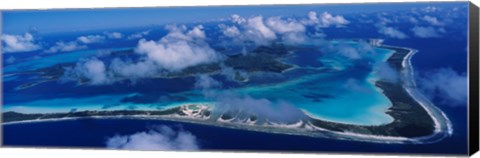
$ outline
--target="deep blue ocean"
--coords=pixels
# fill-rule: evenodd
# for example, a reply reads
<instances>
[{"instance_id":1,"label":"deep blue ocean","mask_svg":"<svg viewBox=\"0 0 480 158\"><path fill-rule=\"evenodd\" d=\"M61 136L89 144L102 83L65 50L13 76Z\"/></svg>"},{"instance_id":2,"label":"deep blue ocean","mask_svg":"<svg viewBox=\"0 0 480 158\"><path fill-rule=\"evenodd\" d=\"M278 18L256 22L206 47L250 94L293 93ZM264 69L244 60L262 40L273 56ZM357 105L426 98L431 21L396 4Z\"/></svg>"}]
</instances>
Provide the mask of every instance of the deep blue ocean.
<instances>
[{"instance_id":1,"label":"deep blue ocean","mask_svg":"<svg viewBox=\"0 0 480 158\"><path fill-rule=\"evenodd\" d=\"M370 143L351 141L337 140L257 132L194 124L168 121L150 120L116 119L94 119L90 118L71 120L3 125L3 145L8 146L36 147L95 148L105 148L107 139L115 135L129 135L148 130L148 126L155 125L180 126L194 135L198 138L200 149L205 150L262 151L281 152L289 151L296 152L353 152L394 153L439 154L467 154L467 108L463 106L448 106L437 100L433 100L434 104L444 112L452 122L454 131L452 135L439 142L431 144L407 145ZM387 39L384 44L413 48L419 51L412 59L412 63L417 73L427 72L437 68L451 68L460 73L466 73L467 67L467 48L466 29L465 25L459 25L455 30L451 30L442 38L429 39L411 37L407 40ZM14 86L26 80L11 81L12 84L6 84L3 90L5 102L12 103L21 102L25 100L46 99L74 96L79 98L109 93L124 93L134 91L145 93L157 92L159 88L167 92L179 92L193 87L194 78L186 78L176 81L160 79L148 81L142 81L136 86L100 86L93 90L87 87L68 88L76 83L64 83L68 86L59 86L54 83L47 83L39 85L35 88L15 92ZM324 29L328 34L327 38L331 39L340 38L378 38L377 29L358 28L362 31L351 29L347 31L340 29ZM89 32L81 32L66 36L62 34L51 34L45 37L45 41L55 41L59 39L68 40ZM136 42L128 41L109 43L108 48L135 46ZM154 30L145 38L149 39L157 39L166 33ZM138 28L134 30L117 30L127 34L146 28ZM25 56L25 59L33 54L26 53L14 56L18 57ZM94 46L90 49L104 49L103 45ZM150 82L161 82L166 84L151 84ZM47 93L50 95L36 95L36 93ZM398 25L399 28L407 28L408 26ZM191 82L192 85L177 84ZM8 58L8 55L4 55L4 59ZM459 21L460 24L466 21Z\"/></svg>"},{"instance_id":2,"label":"deep blue ocean","mask_svg":"<svg viewBox=\"0 0 480 158\"><path fill-rule=\"evenodd\" d=\"M280 152L286 151L299 152L366 152L383 153L454 154L467 153L467 121L466 108L435 104L445 112L453 124L454 134L438 143L419 145L396 145L347 141L287 135L264 133L194 124L165 121L151 120L111 119L84 119L60 121L3 125L4 145L9 146L52 147L105 148L107 138L117 134L128 135L148 130L148 125L180 125L199 139L201 150L263 151ZM450 42L441 40L434 41L412 39L408 42L390 41L387 44L417 48L420 52L413 57L413 64L416 70L427 70L433 66L450 66L460 70L465 70L465 63L444 62L445 59L460 58L466 59L466 53L457 50L464 48L460 43L457 47L443 46L438 42ZM180 91L189 88L193 85L185 85L174 87L163 87L164 83L153 87L149 86L140 87L118 88L110 86L92 91L80 88L76 90L58 87L51 89L49 84L42 84L37 88L50 93L52 98L73 95L80 97L84 95L89 96L113 91L121 93L125 91L136 90L144 92L153 91L158 88L163 89L174 88L169 91ZM435 56L435 60L431 60L430 55L436 55L439 51L459 53L442 56ZM23 99L33 99L46 96L22 95ZM15 97L4 96L6 100L11 99L14 103ZM415 46L414 42L421 42L423 46ZM34 94L28 90L23 92Z\"/></svg>"},{"instance_id":3,"label":"deep blue ocean","mask_svg":"<svg viewBox=\"0 0 480 158\"><path fill-rule=\"evenodd\" d=\"M261 151L282 152L286 151L299 152L363 152L386 153L411 153L426 154L431 153L442 154L465 153L467 148L461 148L458 140L454 139L446 139L440 143L425 145L389 145L383 144L315 138L302 136L296 136L256 132L186 123L182 123L169 121L147 120L119 119L80 119L74 120L6 125L3 126L4 133L8 133L4 138L4 145L9 146L51 147L86 148L105 148L107 139L117 134L122 135L129 135L137 132L146 131L148 126L155 125L181 126L185 130L190 132L198 138L199 145L202 150L213 150L217 151L221 150L242 151ZM449 150L441 150L447 146Z\"/></svg>"},{"instance_id":4,"label":"deep blue ocean","mask_svg":"<svg viewBox=\"0 0 480 158\"><path fill-rule=\"evenodd\" d=\"M156 125L182 126L185 130L190 132L198 138L200 149L207 150L260 151L281 152L285 151L300 152L364 152L383 153L452 154L461 154L467 152L467 118L465 107L454 107L435 102L434 103L445 112L453 124L454 134L437 143L417 145L404 145L369 143L327 139L256 132L186 123L152 120L112 119L84 119L60 121L4 125L4 145L11 146L52 147L105 148L107 139L117 134L128 135L148 130L147 126ZM411 39L407 42L391 40L385 43L414 48L419 50L412 60L415 69L419 71L429 70L433 67L452 67L461 71L466 69L466 62L443 62L448 59L459 58L454 61L466 61L465 45L462 44L464 40L447 39L437 40ZM78 88L75 94L90 93L92 91L84 91ZM52 89L52 91L63 91L68 95L68 89ZM179 86L177 90L190 87L191 85ZM164 87L150 87L152 91L157 88L166 88ZM97 94L103 93L102 89L98 89ZM148 88L141 91L149 91ZM47 84L38 86L49 86ZM110 91L106 88L104 92ZM433 55L435 60L431 60ZM445 54L440 56L437 54ZM415 44L422 43L422 45Z\"/></svg>"}]
</instances>

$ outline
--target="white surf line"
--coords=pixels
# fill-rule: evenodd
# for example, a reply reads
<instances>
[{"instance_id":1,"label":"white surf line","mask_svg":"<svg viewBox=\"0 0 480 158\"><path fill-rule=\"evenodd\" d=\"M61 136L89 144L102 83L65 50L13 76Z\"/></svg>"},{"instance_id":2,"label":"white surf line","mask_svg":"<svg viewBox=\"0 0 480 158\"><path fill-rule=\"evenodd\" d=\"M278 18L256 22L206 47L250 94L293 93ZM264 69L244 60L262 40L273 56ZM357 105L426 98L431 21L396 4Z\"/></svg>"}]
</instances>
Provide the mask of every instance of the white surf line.
<instances>
[{"instance_id":1,"label":"white surf line","mask_svg":"<svg viewBox=\"0 0 480 158\"><path fill-rule=\"evenodd\" d=\"M28 120L16 121L2 123L2 125L6 125L21 124L30 123L49 122L63 121L70 120L84 119L91 118L96 118L101 119L106 118L104 119L113 118L121 118L136 117L134 118L141 117L153 117L150 115L112 115L110 116L91 116L73 117L66 117L58 118L40 119L40 118L32 120Z\"/></svg>"},{"instance_id":2,"label":"white surf line","mask_svg":"<svg viewBox=\"0 0 480 158\"><path fill-rule=\"evenodd\" d=\"M411 89L404 83L403 87L415 101L421 105L427 112L434 122L435 129L433 134L426 136L410 138L404 137L388 136L374 135L364 134L349 132L343 132L333 131L326 129L314 126L309 123L309 127L310 126L317 130L341 136L346 136L352 139L362 141L366 141L386 143L404 143L408 142L417 144L418 143L425 143L434 142L438 141L442 139L447 136L441 136L440 138L436 138L442 131L443 127L447 129L448 134L451 134L453 131L450 121L443 112L432 104L431 103L427 104L423 103L418 97L417 95L421 95L421 92L416 95L412 94L412 90L416 92L416 89ZM407 72L403 72L405 79L406 82L410 81L413 88L416 88L415 82L413 76L413 67L411 63L411 58L416 52L416 50L404 47L400 47L385 45L380 46L384 46L409 50L408 54L404 57L402 63L403 71L407 70ZM446 121L440 122L436 116L435 113L440 113L440 116ZM308 112L304 111L307 116L311 116ZM433 138L435 140L429 140Z\"/></svg>"},{"instance_id":3,"label":"white surf line","mask_svg":"<svg viewBox=\"0 0 480 158\"><path fill-rule=\"evenodd\" d=\"M417 142L412 140L412 138L403 137L395 136L386 136L369 134L365 134L350 132L344 132L334 131L327 129L315 126L309 122L307 125L307 130L308 128L312 128L315 130L328 133L333 134L340 137L344 137L348 140L362 141L367 142L381 143L396 144L403 144L407 142ZM306 114L310 117L312 115Z\"/></svg>"},{"instance_id":4,"label":"white surf line","mask_svg":"<svg viewBox=\"0 0 480 158\"><path fill-rule=\"evenodd\" d=\"M452 135L453 131L452 125L446 114L437 107L427 99L423 95L422 93L418 92L416 83L414 79L414 73L413 66L411 62L411 59L415 53L416 54L417 50L412 49L404 47L398 47L394 46L384 45L385 46L397 48L406 49L410 51L404 59L401 66L405 69L401 72L405 75L402 76L405 77L403 87L411 97L425 109L434 122L435 126L435 130L434 133L428 136L424 136L420 137L412 138L411 139L419 141L435 142L440 140L447 136L443 135L441 138L437 138L437 140L428 140L433 139L438 135L446 131L448 135Z\"/></svg>"},{"instance_id":5,"label":"white surf line","mask_svg":"<svg viewBox=\"0 0 480 158\"><path fill-rule=\"evenodd\" d=\"M451 128L451 124L449 120L443 112L435 106L421 93L416 90L417 86L415 81L413 77L414 77L414 73L413 66L411 63L411 59L412 57L417 51L412 49L406 48L402 48L405 49L410 50L409 54L404 58L408 58L408 60L404 60L402 63L403 68L407 68L410 73L405 75L410 79L406 80L407 81L411 81L411 86L407 85L403 85L406 90L414 100L418 102L429 114L435 122L436 124L436 130L440 131L442 126L442 125L438 119L435 115L435 114L439 114L448 122L444 122L447 128ZM397 48L401 48L403 47L399 47ZM449 131L451 130L453 129L449 129ZM417 93L415 94L412 93ZM418 97L423 97L421 98Z\"/></svg>"},{"instance_id":6,"label":"white surf line","mask_svg":"<svg viewBox=\"0 0 480 158\"><path fill-rule=\"evenodd\" d=\"M288 128L297 128L301 127L302 124L303 126L303 121L301 120L298 121L292 124L287 124L277 123L269 121L266 121L272 125L266 125L269 126L275 127Z\"/></svg>"},{"instance_id":7,"label":"white surf line","mask_svg":"<svg viewBox=\"0 0 480 158\"><path fill-rule=\"evenodd\" d=\"M442 134L442 127L447 129L448 134L451 134L453 131L450 121L443 112L432 104L425 104L418 99L417 96L412 94L412 91L416 93L416 90L404 85L403 86L412 98L420 104L427 112L434 121L435 125L435 131L433 135L412 138L391 136L387 136L364 134L349 132L342 132L334 131L314 126L309 123L307 128L312 128L318 131L327 133L342 137L344 137L339 139L342 139L371 142L380 143L388 143L401 144L409 142L412 143L418 143L433 142L438 141L445 137L435 138L438 134ZM47 121L57 121L77 119L86 118L115 118L130 117L134 118L159 119L166 119L170 118L173 120L178 119L182 119L177 116L171 115L165 115L153 117L150 115L119 115L117 116L99 116L77 117L61 118L47 119L43 119L20 121L1 123L4 125L22 123L38 122ZM404 69L408 69L410 73L404 73L404 77L410 79L412 86L415 87L415 82L413 79L413 67L411 64L411 58L417 51L409 48L392 46L387 47L392 47L410 50L408 54L404 58L402 62L402 66ZM235 124L231 122L234 118L227 120L222 120L220 117L217 122L232 124ZM213 125L208 123L202 123L196 118L188 118L192 120L192 123L198 123L202 124ZM445 119L442 123L435 116L435 112L439 113L441 117ZM263 131L265 130L258 129L252 131ZM276 132L268 131L271 133L278 133ZM310 116L305 110L306 115ZM323 136L328 138L328 135ZM316 135L316 137L322 137L317 135ZM298 135L304 135L302 134L295 134ZM252 130L251 128L246 130ZM434 139L436 140L429 140Z\"/></svg>"},{"instance_id":8,"label":"white surf line","mask_svg":"<svg viewBox=\"0 0 480 158\"><path fill-rule=\"evenodd\" d=\"M407 62L401 63L409 66L406 67L408 67L410 74L405 75L411 78L409 81L413 82L412 83L411 88L407 85L404 86L408 93L424 108L435 121L437 123L436 126L436 133L445 132L441 129L445 129L448 135L449 135L453 134L453 130L451 121L448 118L444 112L442 111L427 99L422 93L418 92L416 83L414 79L414 72L412 64L410 59L408 59ZM410 55L406 57L411 58L416 51ZM443 120L439 120L439 116L441 119Z\"/></svg>"},{"instance_id":9,"label":"white surf line","mask_svg":"<svg viewBox=\"0 0 480 158\"><path fill-rule=\"evenodd\" d=\"M337 136L333 138L340 138L343 140L350 140L368 142L374 143L395 144L404 144L407 142L411 142L413 141L409 139L411 138L403 137L388 136L374 135L364 134L349 132L344 132L332 131L324 128L318 127L314 125L309 122L309 123L306 124L306 129L319 131L331 134Z\"/></svg>"}]
</instances>

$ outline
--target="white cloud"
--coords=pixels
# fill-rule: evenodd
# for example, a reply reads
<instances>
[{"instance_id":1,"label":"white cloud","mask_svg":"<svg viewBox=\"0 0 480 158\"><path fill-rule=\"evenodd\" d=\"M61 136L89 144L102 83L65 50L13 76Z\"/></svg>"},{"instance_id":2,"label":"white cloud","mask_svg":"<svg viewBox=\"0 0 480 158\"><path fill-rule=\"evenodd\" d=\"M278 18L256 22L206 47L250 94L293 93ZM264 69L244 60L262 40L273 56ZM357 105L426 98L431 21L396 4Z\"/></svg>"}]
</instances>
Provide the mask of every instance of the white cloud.
<instances>
[{"instance_id":1,"label":"white cloud","mask_svg":"<svg viewBox=\"0 0 480 158\"><path fill-rule=\"evenodd\" d=\"M77 40L85 44L98 43L100 43L104 41L105 39L105 37L100 35L89 35L87 36L81 36L77 38Z\"/></svg>"},{"instance_id":2,"label":"white cloud","mask_svg":"<svg viewBox=\"0 0 480 158\"><path fill-rule=\"evenodd\" d=\"M378 31L378 32L387 36L388 37L392 38L403 39L408 38L408 36L404 33L399 30L396 29L396 28L384 26L381 26Z\"/></svg>"},{"instance_id":3,"label":"white cloud","mask_svg":"<svg viewBox=\"0 0 480 158\"><path fill-rule=\"evenodd\" d=\"M201 25L197 25L199 26L196 26L191 30L187 33L187 36L194 37L192 38L205 39L206 37L205 32L203 30L203 26Z\"/></svg>"},{"instance_id":4,"label":"white cloud","mask_svg":"<svg viewBox=\"0 0 480 158\"><path fill-rule=\"evenodd\" d=\"M200 75L198 76L197 76L195 84L194 83L195 88L204 89L214 88L222 86L221 85L221 83L215 80L211 77L207 75Z\"/></svg>"},{"instance_id":5,"label":"white cloud","mask_svg":"<svg viewBox=\"0 0 480 158\"><path fill-rule=\"evenodd\" d=\"M241 35L240 31L239 30L236 26L229 26L222 24L220 24L219 27L222 31L223 35L224 35L231 38L237 37Z\"/></svg>"},{"instance_id":6,"label":"white cloud","mask_svg":"<svg viewBox=\"0 0 480 158\"><path fill-rule=\"evenodd\" d=\"M88 46L78 44L76 41L67 42L67 43L60 41L61 42L56 42L54 46L50 47L48 50L44 51L50 53L62 52L66 52L78 50L82 49L86 49L87 47Z\"/></svg>"},{"instance_id":7,"label":"white cloud","mask_svg":"<svg viewBox=\"0 0 480 158\"><path fill-rule=\"evenodd\" d=\"M41 46L37 44L33 43L35 42L34 36L28 32L23 35L24 36L19 35L15 35L3 34L1 37L1 39L4 43L3 51L6 52L23 52L34 51L42 48L41 47Z\"/></svg>"},{"instance_id":8,"label":"white cloud","mask_svg":"<svg viewBox=\"0 0 480 158\"><path fill-rule=\"evenodd\" d=\"M224 35L231 38L235 41L245 42L246 41L250 41L258 45L265 45L269 44L273 41L280 39L286 43L298 43L302 42L306 40L305 29L305 25L294 19L283 19L280 17L273 17L265 18L261 16L257 16L249 18L244 18L237 15L232 15L232 22L238 25L236 26L228 26L224 24L220 24L219 27Z\"/></svg>"},{"instance_id":9,"label":"white cloud","mask_svg":"<svg viewBox=\"0 0 480 158\"><path fill-rule=\"evenodd\" d=\"M339 54L349 58L352 59L360 59L361 57L361 56L357 50L356 48L350 47L340 47L338 51Z\"/></svg>"},{"instance_id":10,"label":"white cloud","mask_svg":"<svg viewBox=\"0 0 480 158\"><path fill-rule=\"evenodd\" d=\"M167 25L165 28L170 32L159 40L160 42L164 42L166 43L179 41L194 42L204 43L203 41L205 40L206 36L203 30L203 26L200 25L196 26L190 30L187 29L187 26L183 25L178 26L176 25Z\"/></svg>"},{"instance_id":11,"label":"white cloud","mask_svg":"<svg viewBox=\"0 0 480 158\"><path fill-rule=\"evenodd\" d=\"M146 55L147 59L153 61L157 65L164 69L171 71L179 71L185 68L196 65L209 63L221 61L223 57L210 47L207 43L203 41L205 37L205 34L201 26L196 26L185 34L185 29L176 27L171 29L170 33L158 41L148 41L143 39L139 41L139 43L135 51L140 54Z\"/></svg>"},{"instance_id":12,"label":"white cloud","mask_svg":"<svg viewBox=\"0 0 480 158\"><path fill-rule=\"evenodd\" d=\"M307 16L310 21L310 22L315 23L319 23L320 20L318 19L317 12L311 11L309 12L308 12Z\"/></svg>"},{"instance_id":13,"label":"white cloud","mask_svg":"<svg viewBox=\"0 0 480 158\"><path fill-rule=\"evenodd\" d=\"M91 58L91 59L79 61L73 68L66 68L65 74L64 74L62 79L67 80L71 80L81 82L87 81L88 84L93 85L105 85L114 83L118 81L129 80L134 83L143 78L153 77L159 73L159 68L156 64L149 60L133 62L131 61L124 61L118 58L112 60L109 65L100 60L96 58Z\"/></svg>"},{"instance_id":14,"label":"white cloud","mask_svg":"<svg viewBox=\"0 0 480 158\"><path fill-rule=\"evenodd\" d=\"M105 64L101 61L95 58L93 58L88 60L82 61L76 64L76 66L72 69L67 69L64 76L68 78L65 79L87 79L91 85L98 85L107 84L112 82L107 75L107 72Z\"/></svg>"},{"instance_id":15,"label":"white cloud","mask_svg":"<svg viewBox=\"0 0 480 158\"><path fill-rule=\"evenodd\" d=\"M307 36L303 33L305 32L289 32L282 35L282 41L283 41L288 44L298 44L306 41L307 40Z\"/></svg>"},{"instance_id":16,"label":"white cloud","mask_svg":"<svg viewBox=\"0 0 480 158\"><path fill-rule=\"evenodd\" d=\"M238 110L240 111L244 111L249 114L255 115L255 116L279 123L292 122L296 122L306 116L301 110L290 104L284 101L271 101L265 98L254 98L250 96L246 95L240 95L229 92L224 92L221 94L217 94L217 104L216 108L221 111L228 111L232 110L234 111Z\"/></svg>"},{"instance_id":17,"label":"white cloud","mask_svg":"<svg viewBox=\"0 0 480 158\"><path fill-rule=\"evenodd\" d=\"M117 135L108 139L106 143L107 148L114 149L140 150L195 150L199 150L199 144L196 137L189 132L181 129L177 130L167 126L157 126L148 130L149 131L134 133L136 134L121 136L122 135Z\"/></svg>"},{"instance_id":18,"label":"white cloud","mask_svg":"<svg viewBox=\"0 0 480 158\"><path fill-rule=\"evenodd\" d=\"M213 88L218 88L222 86L220 82L211 77L207 75L201 75L196 77L195 87L202 90L204 97L216 100L216 105L215 109L219 112L234 111L242 111L255 116L266 119L270 121L279 122L297 122L305 116L305 115L301 110L286 102L281 100L273 101L266 98L254 98L248 95L244 95L238 94L236 92L227 90L223 91L210 90ZM238 71L234 71L232 68L224 67L222 69L222 74L229 78L238 73Z\"/></svg>"},{"instance_id":19,"label":"white cloud","mask_svg":"<svg viewBox=\"0 0 480 158\"><path fill-rule=\"evenodd\" d=\"M266 23L268 27L272 28L272 30L276 33L281 35L282 41L283 41L287 43L295 43L293 44L304 42L306 39L305 30L306 30L305 26L301 23L295 20L291 19L284 20L279 17L271 17L266 20Z\"/></svg>"},{"instance_id":20,"label":"white cloud","mask_svg":"<svg viewBox=\"0 0 480 158\"><path fill-rule=\"evenodd\" d=\"M343 42L336 43L332 43L327 41L318 41L319 46L321 51L327 53L326 55L330 55L331 54L335 56L336 57L343 57L350 60L367 59L371 58L371 57L375 56L375 49L368 43L363 41L359 41L357 46L352 46Z\"/></svg>"},{"instance_id":21,"label":"white cloud","mask_svg":"<svg viewBox=\"0 0 480 158\"><path fill-rule=\"evenodd\" d=\"M105 32L104 34L110 39L120 39L124 37L124 35L122 33L118 32Z\"/></svg>"},{"instance_id":22,"label":"white cloud","mask_svg":"<svg viewBox=\"0 0 480 158\"><path fill-rule=\"evenodd\" d=\"M249 78L249 74L247 72L236 70L231 67L226 66L222 64L221 66L221 70L220 74L224 76L230 81L237 81L239 77L240 78L245 78L243 79Z\"/></svg>"},{"instance_id":23,"label":"white cloud","mask_svg":"<svg viewBox=\"0 0 480 158\"><path fill-rule=\"evenodd\" d=\"M109 67L110 72L113 76L121 78L127 78L131 80L132 81L136 81L134 80L144 78L148 77L151 77L158 73L158 67L151 61L150 60L137 62L128 62L118 59L120 58L117 58L113 59Z\"/></svg>"},{"instance_id":24,"label":"white cloud","mask_svg":"<svg viewBox=\"0 0 480 158\"><path fill-rule=\"evenodd\" d=\"M247 19L235 14L231 16L232 22L238 26L228 26L224 24L220 24L219 27L224 36L229 37L234 43L243 44L246 40L254 43L257 45L265 45L269 43L277 38L274 31L266 26L263 20L263 16L258 16Z\"/></svg>"},{"instance_id":25,"label":"white cloud","mask_svg":"<svg viewBox=\"0 0 480 158\"><path fill-rule=\"evenodd\" d=\"M223 60L223 56L211 48L204 40L206 37L202 26L197 26L188 31L185 26L175 27L177 26L169 26L170 32L158 41L148 41L142 38L135 49L135 53L140 55L138 59L134 61L130 59L123 60L119 58L114 59L107 65L103 62L95 58L85 61L78 62L74 68L68 70L63 77L66 79L80 81L83 79L88 79L92 85L110 84L122 80L128 80L135 82L140 79L158 76L170 72L182 71L185 68L196 65L217 62Z\"/></svg>"},{"instance_id":26,"label":"white cloud","mask_svg":"<svg viewBox=\"0 0 480 158\"><path fill-rule=\"evenodd\" d=\"M429 16L427 15L423 17L422 16L422 20L423 20L431 24L432 25L443 25L442 21L441 23L436 17Z\"/></svg>"},{"instance_id":27,"label":"white cloud","mask_svg":"<svg viewBox=\"0 0 480 158\"><path fill-rule=\"evenodd\" d=\"M210 63L220 61L222 58L216 51L211 48L205 43L201 43L193 41L193 37L198 37L198 32L187 35L181 32L173 31L167 35L159 41L149 41L142 39L135 50L137 53L146 55L148 59L153 61L159 66L164 69L171 71L179 71L185 68L196 65Z\"/></svg>"},{"instance_id":28,"label":"white cloud","mask_svg":"<svg viewBox=\"0 0 480 158\"><path fill-rule=\"evenodd\" d=\"M247 19L235 14L236 15L232 15L232 22L238 26L227 26L223 24L219 25L222 30L223 34L227 37L233 38L232 40L240 42L250 41L258 45L265 45L277 39L277 36L273 30L266 25L262 16L257 16Z\"/></svg>"},{"instance_id":29,"label":"white cloud","mask_svg":"<svg viewBox=\"0 0 480 158\"><path fill-rule=\"evenodd\" d=\"M376 16L378 16L378 20L377 24L384 25L386 25L390 23L392 23L394 22L390 19L385 17L380 13Z\"/></svg>"},{"instance_id":30,"label":"white cloud","mask_svg":"<svg viewBox=\"0 0 480 158\"><path fill-rule=\"evenodd\" d=\"M425 12L429 13L438 11L442 8L432 6L428 6L421 9L424 13Z\"/></svg>"},{"instance_id":31,"label":"white cloud","mask_svg":"<svg viewBox=\"0 0 480 158\"><path fill-rule=\"evenodd\" d=\"M75 41L66 42L60 41L55 43L55 45L51 47L47 50L45 52L53 53L58 52L65 52L78 50L87 48L86 44L100 43L105 41L107 37L111 39L118 39L123 38L123 34L122 34L118 32L104 32L105 36L101 35L92 35L82 36L78 37Z\"/></svg>"},{"instance_id":32,"label":"white cloud","mask_svg":"<svg viewBox=\"0 0 480 158\"><path fill-rule=\"evenodd\" d=\"M432 27L426 27L416 26L411 29L411 30L414 34L416 37L423 38L434 38L441 37L440 33L434 28Z\"/></svg>"},{"instance_id":33,"label":"white cloud","mask_svg":"<svg viewBox=\"0 0 480 158\"><path fill-rule=\"evenodd\" d=\"M340 27L350 23L348 20L347 20L342 16L338 15L334 16L331 14L327 12L325 12L320 15L317 14L317 12L311 11L307 14L308 20L306 21L304 21L304 23L309 24L316 24L320 27L328 27L333 26Z\"/></svg>"},{"instance_id":34,"label":"white cloud","mask_svg":"<svg viewBox=\"0 0 480 158\"><path fill-rule=\"evenodd\" d=\"M233 14L231 17L231 18L234 23L241 24L246 22L246 19L241 17L241 16L237 14Z\"/></svg>"},{"instance_id":35,"label":"white cloud","mask_svg":"<svg viewBox=\"0 0 480 158\"><path fill-rule=\"evenodd\" d=\"M418 20L414 17L410 16L409 18L408 16L408 21L414 24L417 24L418 22Z\"/></svg>"},{"instance_id":36,"label":"white cloud","mask_svg":"<svg viewBox=\"0 0 480 158\"><path fill-rule=\"evenodd\" d=\"M398 71L397 71L393 68L387 63L383 62L376 64L374 68L374 72L381 80L394 83L398 82L400 78L399 77Z\"/></svg>"},{"instance_id":37,"label":"white cloud","mask_svg":"<svg viewBox=\"0 0 480 158\"><path fill-rule=\"evenodd\" d=\"M466 106L467 104L468 87L467 84L467 74L460 74L456 72L450 68L441 68L443 69L438 69L434 71L425 73L420 76L418 80L419 81L418 86L428 97L432 99L436 99L440 100L442 104L453 106Z\"/></svg>"},{"instance_id":38,"label":"white cloud","mask_svg":"<svg viewBox=\"0 0 480 158\"><path fill-rule=\"evenodd\" d=\"M254 33L256 35L260 35L260 37L269 40L273 40L277 38L275 34L271 29L266 26L263 20L263 17L261 16L255 16L257 17L249 18L247 21L247 27L249 28L249 32L251 33Z\"/></svg>"},{"instance_id":39,"label":"white cloud","mask_svg":"<svg viewBox=\"0 0 480 158\"><path fill-rule=\"evenodd\" d=\"M144 31L132 34L126 38L129 40L138 39L142 38L150 33L150 30L146 30L148 31Z\"/></svg>"},{"instance_id":40,"label":"white cloud","mask_svg":"<svg viewBox=\"0 0 480 158\"><path fill-rule=\"evenodd\" d=\"M266 22L267 26L274 30L277 33L284 34L282 33L293 32L304 32L305 30L305 26L302 24L292 19L286 20L284 20L279 17L271 17L266 20Z\"/></svg>"},{"instance_id":41,"label":"white cloud","mask_svg":"<svg viewBox=\"0 0 480 158\"><path fill-rule=\"evenodd\" d=\"M327 12L325 12L321 14L320 19L320 24L323 26L327 27L331 25L340 26L341 26L345 25L349 23L344 17L339 15L335 16L333 16L329 13Z\"/></svg>"}]
</instances>

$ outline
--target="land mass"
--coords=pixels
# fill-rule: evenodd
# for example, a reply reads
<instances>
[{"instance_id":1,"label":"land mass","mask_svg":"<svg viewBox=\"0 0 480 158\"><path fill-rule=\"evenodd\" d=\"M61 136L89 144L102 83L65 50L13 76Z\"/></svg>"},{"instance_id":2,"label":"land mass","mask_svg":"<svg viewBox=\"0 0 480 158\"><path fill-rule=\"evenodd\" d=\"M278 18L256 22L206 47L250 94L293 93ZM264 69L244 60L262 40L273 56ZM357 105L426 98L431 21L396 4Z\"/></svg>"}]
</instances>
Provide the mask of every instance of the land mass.
<instances>
[{"instance_id":1,"label":"land mass","mask_svg":"<svg viewBox=\"0 0 480 158\"><path fill-rule=\"evenodd\" d=\"M225 60L217 63L201 64L188 67L178 72L172 72L166 71L155 75L151 78L172 78L187 77L202 74L211 74L220 73L224 67L232 68L235 71L233 79L240 82L247 81L249 76L242 76L241 72L251 73L256 72L266 72L281 73L293 67L293 65L282 62L279 60L288 56L292 48L282 44L273 44L268 46L260 46L248 53L244 54L235 54L227 56ZM20 85L15 89L21 90L33 87L46 82L60 80L69 68L73 68L77 63L71 63L61 63L51 66L28 71L19 72L16 74L38 74L40 79L40 80ZM133 49L126 49L128 50L112 51L108 57L110 59L117 58L138 58L137 54L135 53ZM86 84L90 82L88 78L78 78L78 83L82 84ZM100 59L107 61L106 57L100 57ZM116 78L122 80L121 76Z\"/></svg>"},{"instance_id":2,"label":"land mass","mask_svg":"<svg viewBox=\"0 0 480 158\"><path fill-rule=\"evenodd\" d=\"M93 117L124 117L167 120L190 122L231 128L251 130L255 131L330 138L388 143L421 143L420 140L435 139L442 139L438 135L439 126L444 122L439 122L436 115L432 115L431 108L427 108L408 92L403 82L395 82L379 80L374 83L392 103L386 113L395 119L390 123L381 125L357 125L340 123L323 120L309 116L294 122L275 122L259 116L238 110L225 111L221 113L214 112L210 106L198 104L190 104L172 108L159 110L137 110L83 111L63 113L35 114L24 114L11 111L3 113L3 119L4 123L28 122L30 121ZM293 66L279 62L278 59L283 57L289 53L283 46L274 46L278 48L269 48L267 47L259 49L251 56L231 56L227 62L232 68L248 71L269 71L282 73L280 72ZM395 51L392 56L388 57L387 63L393 68L401 74L406 74L408 70L405 61L412 55L413 50L405 48L382 45L378 45L378 47ZM183 74L176 74L173 76L181 76L200 71L216 71L218 65L209 65L192 68L191 72L188 71ZM48 68L45 72L49 72L50 77L54 74L59 74L60 69L56 68ZM403 80L413 80L406 75L401 75ZM254 62L259 58L266 60L261 63ZM275 51L275 49L286 50L284 51ZM263 66L268 63L271 66Z\"/></svg>"}]
</instances>

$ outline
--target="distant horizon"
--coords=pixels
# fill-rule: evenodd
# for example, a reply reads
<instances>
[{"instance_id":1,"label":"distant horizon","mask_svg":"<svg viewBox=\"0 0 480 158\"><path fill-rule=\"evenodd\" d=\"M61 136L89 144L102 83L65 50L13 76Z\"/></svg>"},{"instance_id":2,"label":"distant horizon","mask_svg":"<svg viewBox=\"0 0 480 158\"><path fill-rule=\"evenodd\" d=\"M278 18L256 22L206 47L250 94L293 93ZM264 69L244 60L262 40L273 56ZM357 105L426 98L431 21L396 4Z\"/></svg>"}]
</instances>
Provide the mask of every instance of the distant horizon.
<instances>
[{"instance_id":1,"label":"distant horizon","mask_svg":"<svg viewBox=\"0 0 480 158\"><path fill-rule=\"evenodd\" d=\"M305 16L309 11L324 12L328 12L334 14L340 14L369 13L387 11L395 11L432 6L439 7L449 6L461 4L466 2L437 2L433 3L421 2L397 3L373 3L341 4L314 4L310 5L306 4L288 5L254 5L250 6L246 5L238 6L186 6L164 7L130 8L103 8L81 9L62 9L40 10L5 10L1 11L3 25L1 34L22 34L33 29L43 33L56 33L70 31L105 30L106 29L122 29L127 28L144 27L174 23L185 23L210 21L229 18L231 15L236 14L246 17L260 15L268 17L281 15L288 16ZM284 7L289 8L289 14L284 14ZM127 22L123 19L129 19ZM381 5L384 7L377 7ZM195 14L195 16L190 15Z\"/></svg>"}]
</instances>

